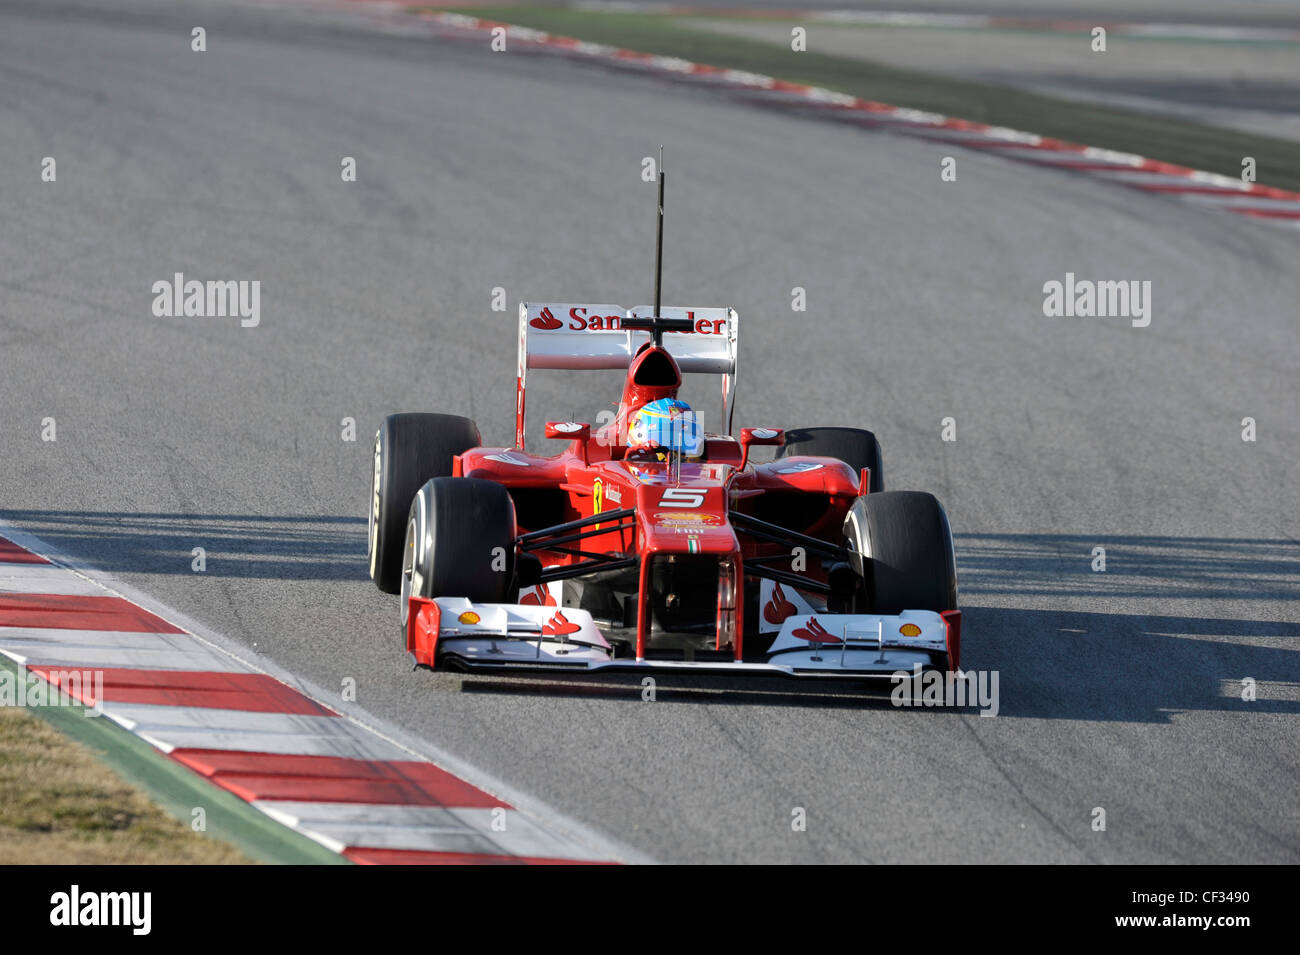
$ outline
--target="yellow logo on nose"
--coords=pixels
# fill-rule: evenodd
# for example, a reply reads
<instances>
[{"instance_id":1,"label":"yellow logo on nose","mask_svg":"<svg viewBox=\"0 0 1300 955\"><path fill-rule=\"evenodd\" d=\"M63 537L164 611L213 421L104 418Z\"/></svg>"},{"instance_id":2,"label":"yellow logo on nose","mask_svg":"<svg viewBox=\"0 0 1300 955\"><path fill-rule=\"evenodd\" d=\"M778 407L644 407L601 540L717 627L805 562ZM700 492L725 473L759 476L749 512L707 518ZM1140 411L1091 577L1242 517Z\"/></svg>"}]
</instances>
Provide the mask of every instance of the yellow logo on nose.
<instances>
[{"instance_id":1,"label":"yellow logo on nose","mask_svg":"<svg viewBox=\"0 0 1300 955\"><path fill-rule=\"evenodd\" d=\"M466 611L459 615L458 620L459 623L467 625L477 625L480 621L480 617L476 612L470 611Z\"/></svg>"}]
</instances>

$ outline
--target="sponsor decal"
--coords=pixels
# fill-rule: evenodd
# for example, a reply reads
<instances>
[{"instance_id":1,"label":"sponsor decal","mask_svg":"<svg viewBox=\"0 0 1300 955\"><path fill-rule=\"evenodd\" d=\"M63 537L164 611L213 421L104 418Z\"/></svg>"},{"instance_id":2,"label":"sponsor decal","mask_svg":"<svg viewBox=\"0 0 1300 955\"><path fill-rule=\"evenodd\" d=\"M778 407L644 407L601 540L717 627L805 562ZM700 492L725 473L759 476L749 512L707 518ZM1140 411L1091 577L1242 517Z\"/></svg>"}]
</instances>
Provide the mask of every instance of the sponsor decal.
<instances>
[{"instance_id":1,"label":"sponsor decal","mask_svg":"<svg viewBox=\"0 0 1300 955\"><path fill-rule=\"evenodd\" d=\"M621 491L614 485L609 485L605 490L605 495L612 503L621 504L622 502L622 498Z\"/></svg>"},{"instance_id":2,"label":"sponsor decal","mask_svg":"<svg viewBox=\"0 0 1300 955\"><path fill-rule=\"evenodd\" d=\"M598 315L588 315L586 307L576 306L570 309L568 329L575 331L616 331L620 329L623 316L618 314L602 316Z\"/></svg>"},{"instance_id":3,"label":"sponsor decal","mask_svg":"<svg viewBox=\"0 0 1300 955\"><path fill-rule=\"evenodd\" d=\"M458 622L464 625L477 625L480 621L480 617L475 611L465 611L458 616Z\"/></svg>"},{"instance_id":4,"label":"sponsor decal","mask_svg":"<svg viewBox=\"0 0 1300 955\"><path fill-rule=\"evenodd\" d=\"M777 473L784 474L790 474L808 472L822 468L822 464L814 462L798 462L785 467L777 469Z\"/></svg>"},{"instance_id":5,"label":"sponsor decal","mask_svg":"<svg viewBox=\"0 0 1300 955\"><path fill-rule=\"evenodd\" d=\"M765 428L757 428L750 430L753 437L764 440L776 437L779 432L777 430Z\"/></svg>"},{"instance_id":6,"label":"sponsor decal","mask_svg":"<svg viewBox=\"0 0 1300 955\"><path fill-rule=\"evenodd\" d=\"M562 611L557 611L547 623L542 626L542 634L561 636L571 634L581 630L580 625L570 622L564 615Z\"/></svg>"},{"instance_id":7,"label":"sponsor decal","mask_svg":"<svg viewBox=\"0 0 1300 955\"><path fill-rule=\"evenodd\" d=\"M553 425L553 429L559 433L575 433L581 430L583 424L576 422L560 422Z\"/></svg>"},{"instance_id":8,"label":"sponsor decal","mask_svg":"<svg viewBox=\"0 0 1300 955\"><path fill-rule=\"evenodd\" d=\"M523 606L557 606L555 599L544 585L536 585L523 594L519 600L519 604Z\"/></svg>"},{"instance_id":9,"label":"sponsor decal","mask_svg":"<svg viewBox=\"0 0 1300 955\"><path fill-rule=\"evenodd\" d=\"M758 617L760 632L767 633L781 630L783 625L790 617L806 614L825 613L825 604L806 593L789 584L781 584L767 579L760 581Z\"/></svg>"},{"instance_id":10,"label":"sponsor decal","mask_svg":"<svg viewBox=\"0 0 1300 955\"><path fill-rule=\"evenodd\" d=\"M560 328L563 324L560 320L555 318L549 308L543 308L537 317L534 317L528 324L535 329L546 331L553 330Z\"/></svg>"},{"instance_id":11,"label":"sponsor decal","mask_svg":"<svg viewBox=\"0 0 1300 955\"><path fill-rule=\"evenodd\" d=\"M775 583L773 589L772 596L764 607L763 614L764 618L768 623L778 625L782 623L789 617L797 613L797 607L787 599L780 583Z\"/></svg>"},{"instance_id":12,"label":"sponsor decal","mask_svg":"<svg viewBox=\"0 0 1300 955\"><path fill-rule=\"evenodd\" d=\"M549 307L545 307L527 323L537 331L554 331L564 328L570 331L610 332L621 330L625 314L591 314L588 306L572 306L568 311L567 322L555 316ZM713 319L697 318L694 310L687 310L684 316L694 324L689 331L675 334L695 334L721 336L726 334L727 318Z\"/></svg>"},{"instance_id":13,"label":"sponsor decal","mask_svg":"<svg viewBox=\"0 0 1300 955\"><path fill-rule=\"evenodd\" d=\"M792 635L803 640L815 643L842 643L841 638L831 634L814 617L810 617L804 626L793 630Z\"/></svg>"},{"instance_id":14,"label":"sponsor decal","mask_svg":"<svg viewBox=\"0 0 1300 955\"><path fill-rule=\"evenodd\" d=\"M694 323L691 331L671 334L724 335L727 324L727 319L697 319L695 310L686 310L685 317Z\"/></svg>"},{"instance_id":15,"label":"sponsor decal","mask_svg":"<svg viewBox=\"0 0 1300 955\"><path fill-rule=\"evenodd\" d=\"M721 517L710 514L688 511L661 511L652 513L653 523L671 526L676 525L699 525L715 527L724 525Z\"/></svg>"},{"instance_id":16,"label":"sponsor decal","mask_svg":"<svg viewBox=\"0 0 1300 955\"><path fill-rule=\"evenodd\" d=\"M899 628L899 632L902 636L909 637L919 637L922 632L921 628L915 624L911 623L906 623Z\"/></svg>"},{"instance_id":17,"label":"sponsor decal","mask_svg":"<svg viewBox=\"0 0 1300 955\"><path fill-rule=\"evenodd\" d=\"M589 315L586 306L575 306L570 309L568 327L571 331L619 331L624 316L619 314L609 315ZM697 319L694 310L687 310L684 316L694 323L691 331L677 334L724 335L727 323L727 319Z\"/></svg>"},{"instance_id":18,"label":"sponsor decal","mask_svg":"<svg viewBox=\"0 0 1300 955\"><path fill-rule=\"evenodd\" d=\"M485 460L489 460L516 467L527 467L531 466L531 461L519 455L514 451L510 450L506 450L501 452L492 454L485 455Z\"/></svg>"},{"instance_id":19,"label":"sponsor decal","mask_svg":"<svg viewBox=\"0 0 1300 955\"><path fill-rule=\"evenodd\" d=\"M603 511L604 497L604 489L602 479L596 478L593 482L593 514L598 514ZM599 530L601 525L598 523L592 526L594 530Z\"/></svg>"}]
</instances>

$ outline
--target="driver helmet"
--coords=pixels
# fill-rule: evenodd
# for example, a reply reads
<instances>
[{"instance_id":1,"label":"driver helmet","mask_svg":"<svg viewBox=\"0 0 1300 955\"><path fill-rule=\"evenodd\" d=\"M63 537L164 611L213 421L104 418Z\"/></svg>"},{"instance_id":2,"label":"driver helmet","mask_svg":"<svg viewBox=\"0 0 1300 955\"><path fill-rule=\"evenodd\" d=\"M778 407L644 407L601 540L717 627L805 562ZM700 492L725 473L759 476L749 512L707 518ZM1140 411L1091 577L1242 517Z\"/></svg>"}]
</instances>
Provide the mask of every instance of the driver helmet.
<instances>
[{"instance_id":1,"label":"driver helmet","mask_svg":"<svg viewBox=\"0 0 1300 955\"><path fill-rule=\"evenodd\" d=\"M704 435L695 413L687 403L675 398L661 398L647 403L634 414L629 424L628 435L628 450L652 453L660 460L670 460L674 455L690 459L698 459L704 451Z\"/></svg>"}]
</instances>

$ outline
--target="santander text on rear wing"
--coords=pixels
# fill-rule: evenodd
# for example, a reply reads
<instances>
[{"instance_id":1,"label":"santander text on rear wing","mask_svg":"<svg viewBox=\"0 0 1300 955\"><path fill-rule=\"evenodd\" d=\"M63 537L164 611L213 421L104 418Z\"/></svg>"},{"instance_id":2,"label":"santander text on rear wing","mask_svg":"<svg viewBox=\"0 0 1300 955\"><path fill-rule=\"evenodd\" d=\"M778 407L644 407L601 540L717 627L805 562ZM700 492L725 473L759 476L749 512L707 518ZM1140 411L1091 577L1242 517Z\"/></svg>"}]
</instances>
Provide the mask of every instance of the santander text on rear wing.
<instances>
[{"instance_id":1,"label":"santander text on rear wing","mask_svg":"<svg viewBox=\"0 0 1300 955\"><path fill-rule=\"evenodd\" d=\"M516 423L516 447L524 448L526 375L529 368L588 370L627 368L641 346L651 340L650 332L621 328L626 317L653 317L653 306L639 306L629 310L617 305L554 303L520 303ZM684 372L722 375L722 421L729 434L732 427L739 319L734 309L718 307L663 307L658 311L661 317L691 319L693 331L663 333L663 344Z\"/></svg>"}]
</instances>

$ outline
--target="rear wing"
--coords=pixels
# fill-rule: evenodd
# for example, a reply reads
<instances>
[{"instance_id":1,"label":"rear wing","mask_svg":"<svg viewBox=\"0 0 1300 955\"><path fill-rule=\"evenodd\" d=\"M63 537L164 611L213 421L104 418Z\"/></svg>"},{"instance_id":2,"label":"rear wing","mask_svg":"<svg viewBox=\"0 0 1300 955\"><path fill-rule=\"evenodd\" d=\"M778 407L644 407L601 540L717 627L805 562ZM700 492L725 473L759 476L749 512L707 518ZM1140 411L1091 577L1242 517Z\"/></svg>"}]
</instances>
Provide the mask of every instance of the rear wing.
<instances>
[{"instance_id":1,"label":"rear wing","mask_svg":"<svg viewBox=\"0 0 1300 955\"><path fill-rule=\"evenodd\" d=\"M603 369L626 369L642 345L651 341L651 332L622 329L623 318L654 316L653 306L639 306L629 310L614 305L520 303L516 423L516 447L524 448L526 376L529 368L586 370ZM732 429L737 348L738 316L734 309L715 307L661 307L658 314L665 318L689 318L694 324L693 332L664 332L663 344L683 372L722 375L722 423L729 435Z\"/></svg>"}]
</instances>

